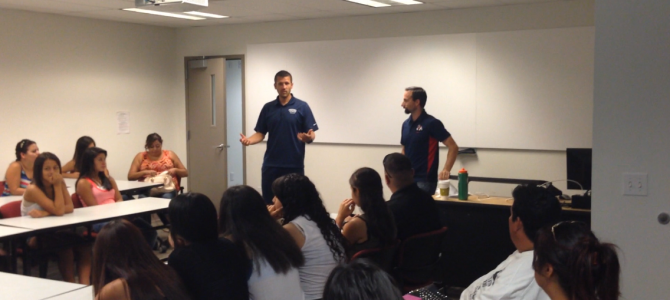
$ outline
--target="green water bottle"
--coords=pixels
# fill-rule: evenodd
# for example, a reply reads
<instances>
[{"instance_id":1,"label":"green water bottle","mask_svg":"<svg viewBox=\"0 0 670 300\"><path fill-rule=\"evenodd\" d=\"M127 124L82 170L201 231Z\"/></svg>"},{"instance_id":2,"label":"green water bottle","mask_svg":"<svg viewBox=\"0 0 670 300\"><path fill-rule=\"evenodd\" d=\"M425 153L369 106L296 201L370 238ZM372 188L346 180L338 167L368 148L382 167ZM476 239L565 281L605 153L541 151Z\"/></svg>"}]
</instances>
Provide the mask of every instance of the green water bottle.
<instances>
[{"instance_id":1,"label":"green water bottle","mask_svg":"<svg viewBox=\"0 0 670 300\"><path fill-rule=\"evenodd\" d=\"M458 199L461 200L467 200L468 198L468 173L463 167L458 173Z\"/></svg>"}]
</instances>

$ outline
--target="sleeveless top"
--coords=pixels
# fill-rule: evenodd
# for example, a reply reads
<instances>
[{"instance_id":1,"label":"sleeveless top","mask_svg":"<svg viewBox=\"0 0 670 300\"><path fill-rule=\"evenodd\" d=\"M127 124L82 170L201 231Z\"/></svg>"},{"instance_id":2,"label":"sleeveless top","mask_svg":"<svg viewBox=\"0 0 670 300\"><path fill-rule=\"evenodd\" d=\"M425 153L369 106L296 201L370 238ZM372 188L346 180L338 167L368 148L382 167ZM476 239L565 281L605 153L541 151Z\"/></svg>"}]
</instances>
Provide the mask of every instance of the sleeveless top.
<instances>
[{"instance_id":1,"label":"sleeveless top","mask_svg":"<svg viewBox=\"0 0 670 300\"><path fill-rule=\"evenodd\" d=\"M34 209L44 211L44 209L37 203L31 202L24 199L22 200L21 209L21 216L27 216L30 211Z\"/></svg>"},{"instance_id":2,"label":"sleeveless top","mask_svg":"<svg viewBox=\"0 0 670 300\"><path fill-rule=\"evenodd\" d=\"M366 218L364 214L356 217L362 220L366 224L367 240L361 243L356 243L351 246L351 251L352 255L360 251L368 249L379 248L381 245L382 247L379 237L371 233L370 228L368 224L368 220Z\"/></svg>"},{"instance_id":3,"label":"sleeveless top","mask_svg":"<svg viewBox=\"0 0 670 300\"><path fill-rule=\"evenodd\" d=\"M252 260L253 267L251 276L248 280L249 300L304 300L305 296L301 287L301 281L299 271L295 268L291 268L286 274L276 273L269 263L263 258L261 258L258 265ZM260 273L257 270L259 267Z\"/></svg>"},{"instance_id":4,"label":"sleeveless top","mask_svg":"<svg viewBox=\"0 0 670 300\"><path fill-rule=\"evenodd\" d=\"M26 188L30 185L31 181L31 180L26 174L24 170L22 168L20 178L20 188ZM5 178L4 188L4 192L3 190L2 196L11 196L11 193L8 185L6 180Z\"/></svg>"},{"instance_id":5,"label":"sleeveless top","mask_svg":"<svg viewBox=\"0 0 670 300\"><path fill-rule=\"evenodd\" d=\"M106 190L102 187L89 178L84 178L90 182L92 191L98 205L109 204L115 203L115 193L116 193L115 189ZM81 203L83 207L87 207L88 205L82 199Z\"/></svg>"},{"instance_id":6,"label":"sleeveless top","mask_svg":"<svg viewBox=\"0 0 670 300\"><path fill-rule=\"evenodd\" d=\"M320 299L323 297L323 291L328 277L332 270L337 266L339 262L335 260L329 247L315 222L306 218L302 215L291 221L305 235L305 242L301 250L305 258L305 262L303 266L299 268L300 278L302 288L305 293L305 300Z\"/></svg>"},{"instance_id":7,"label":"sleeveless top","mask_svg":"<svg viewBox=\"0 0 670 300\"><path fill-rule=\"evenodd\" d=\"M163 150L161 156L158 160L154 161L150 160L146 151L143 154L143 159L140 165L140 171L149 170L156 171L154 172L160 173L168 170L175 167L173 161L170 159L168 150ZM175 190L179 190L178 180L176 176L172 176L173 181L175 185ZM143 177L140 181L144 181Z\"/></svg>"}]
</instances>

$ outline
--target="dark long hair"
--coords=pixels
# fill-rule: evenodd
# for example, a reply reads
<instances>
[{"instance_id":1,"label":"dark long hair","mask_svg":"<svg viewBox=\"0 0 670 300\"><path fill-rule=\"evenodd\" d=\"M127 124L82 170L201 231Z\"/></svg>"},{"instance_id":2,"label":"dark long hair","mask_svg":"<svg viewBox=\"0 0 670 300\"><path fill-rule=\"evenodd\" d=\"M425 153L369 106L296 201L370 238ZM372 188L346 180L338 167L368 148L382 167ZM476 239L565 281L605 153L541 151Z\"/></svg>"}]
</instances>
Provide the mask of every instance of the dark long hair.
<instances>
[{"instance_id":1,"label":"dark long hair","mask_svg":"<svg viewBox=\"0 0 670 300\"><path fill-rule=\"evenodd\" d=\"M383 196L383 187L380 175L373 169L366 167L356 170L351 176L349 182L352 188L359 190L359 200L361 209L364 213L368 230L370 232L379 238L382 245L390 245L394 243L396 239L396 228L392 213L388 207Z\"/></svg>"},{"instance_id":2,"label":"dark long hair","mask_svg":"<svg viewBox=\"0 0 670 300\"><path fill-rule=\"evenodd\" d=\"M80 161L81 161L81 166L79 178L77 180L77 184L79 180L85 178L91 178L95 173L95 159L99 154L103 154L107 157L107 151L103 149L96 147L88 148L84 151ZM107 190L111 190L112 186L111 182L106 176L104 171L98 172L98 176L100 179L103 186Z\"/></svg>"},{"instance_id":3,"label":"dark long hair","mask_svg":"<svg viewBox=\"0 0 670 300\"><path fill-rule=\"evenodd\" d=\"M121 219L112 221L105 225L98 235L93 250L93 257L92 272L94 292L96 296L105 285L117 279L125 280L130 291L130 299L191 299L182 282L174 270L160 261L152 251L138 228L126 220Z\"/></svg>"},{"instance_id":4,"label":"dark long hair","mask_svg":"<svg viewBox=\"0 0 670 300\"><path fill-rule=\"evenodd\" d=\"M347 244L339 229L326 210L315 186L306 176L294 173L280 177L273 182L272 186L272 190L275 196L281 201L284 212L285 223L288 223L301 215L308 219L315 222L329 247L336 261L340 261L347 256L344 248Z\"/></svg>"},{"instance_id":5,"label":"dark long hair","mask_svg":"<svg viewBox=\"0 0 670 300\"><path fill-rule=\"evenodd\" d=\"M95 148L95 142L91 137L87 136L82 136L77 140L74 153L73 160L75 163L74 169L77 173L80 169L81 164L80 160L85 150L88 149L90 144L93 143Z\"/></svg>"},{"instance_id":6,"label":"dark long hair","mask_svg":"<svg viewBox=\"0 0 670 300\"><path fill-rule=\"evenodd\" d=\"M190 242L207 242L218 238L216 209L211 201L206 195L198 193L189 193L178 195L170 201L168 209L168 214L170 221L170 233L173 238L177 235Z\"/></svg>"},{"instance_id":7,"label":"dark long hair","mask_svg":"<svg viewBox=\"0 0 670 300\"><path fill-rule=\"evenodd\" d=\"M15 150L16 160L17 162L21 160L21 153L26 154L30 146L35 143L34 141L27 139L23 139L16 144Z\"/></svg>"},{"instance_id":8,"label":"dark long hair","mask_svg":"<svg viewBox=\"0 0 670 300\"><path fill-rule=\"evenodd\" d=\"M275 220L271 217L262 197L256 190L248 186L242 185L231 187L225 191L220 202L219 219L219 230L221 234L230 236L233 242L243 249L247 247L251 250L256 267L260 265L260 259L264 258L270 265L276 273L286 274L290 269L299 267L304 264L304 258L302 252L288 232Z\"/></svg>"},{"instance_id":9,"label":"dark long hair","mask_svg":"<svg viewBox=\"0 0 670 300\"><path fill-rule=\"evenodd\" d=\"M365 259L357 259L350 263L337 266L330 274L326 283L323 294L323 300L403 300L401 293L394 284L392 278L385 272Z\"/></svg>"},{"instance_id":10,"label":"dark long hair","mask_svg":"<svg viewBox=\"0 0 670 300\"><path fill-rule=\"evenodd\" d=\"M58 166L60 172L61 167L61 163L58 157L52 153L48 152L44 152L39 155L36 159L33 168L33 178L32 183L34 184L48 197L53 200L53 195L49 195L46 191L46 188L43 179L43 166L47 160L52 160L56 162Z\"/></svg>"},{"instance_id":11,"label":"dark long hair","mask_svg":"<svg viewBox=\"0 0 670 300\"><path fill-rule=\"evenodd\" d=\"M585 223L577 222L562 222L551 227L547 227L539 231L537 241L534 246L534 261L533 266L536 272L541 272L542 268L548 264L552 266L560 285L570 299L579 300L617 300L620 295L619 281L620 273L620 265L614 244L600 243Z\"/></svg>"}]
</instances>

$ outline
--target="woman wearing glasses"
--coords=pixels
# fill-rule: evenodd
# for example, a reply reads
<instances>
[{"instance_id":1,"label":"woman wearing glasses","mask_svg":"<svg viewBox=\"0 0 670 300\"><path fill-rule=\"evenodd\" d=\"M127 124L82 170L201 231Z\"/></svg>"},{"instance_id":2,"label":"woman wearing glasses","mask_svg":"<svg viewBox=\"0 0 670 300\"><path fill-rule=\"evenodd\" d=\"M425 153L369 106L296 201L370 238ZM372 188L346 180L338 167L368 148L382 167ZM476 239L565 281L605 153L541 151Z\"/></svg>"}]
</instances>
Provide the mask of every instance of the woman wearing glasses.
<instances>
[{"instance_id":1,"label":"woman wearing glasses","mask_svg":"<svg viewBox=\"0 0 670 300\"><path fill-rule=\"evenodd\" d=\"M535 249L533 266L537 283L549 296L553 300L611 300L618 299L620 295L619 283L620 267L614 244L601 243L585 223L572 221L556 223L551 227L540 230Z\"/></svg>"}]
</instances>

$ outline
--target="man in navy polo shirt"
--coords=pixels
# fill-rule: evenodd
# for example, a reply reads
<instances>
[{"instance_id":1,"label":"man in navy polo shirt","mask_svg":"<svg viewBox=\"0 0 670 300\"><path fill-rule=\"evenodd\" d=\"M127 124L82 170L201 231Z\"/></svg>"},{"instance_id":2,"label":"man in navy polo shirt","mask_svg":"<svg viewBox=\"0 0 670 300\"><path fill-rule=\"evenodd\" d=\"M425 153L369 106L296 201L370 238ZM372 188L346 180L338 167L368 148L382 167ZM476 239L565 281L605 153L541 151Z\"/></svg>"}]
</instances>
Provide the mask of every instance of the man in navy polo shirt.
<instances>
[{"instance_id":1,"label":"man in navy polo shirt","mask_svg":"<svg viewBox=\"0 0 670 300\"><path fill-rule=\"evenodd\" d=\"M439 149L439 141L448 146L448 153L445 165L439 173L439 179L444 180L448 179L458 153L458 146L441 121L426 113L424 108L427 101L427 95L424 89L420 87L406 87L401 106L405 109L405 114L411 114L409 118L403 123L402 128L401 142L402 146L402 153L409 157L415 172L414 179L419 187L431 195L435 193L438 179Z\"/></svg>"},{"instance_id":2,"label":"man in navy polo shirt","mask_svg":"<svg viewBox=\"0 0 670 300\"><path fill-rule=\"evenodd\" d=\"M278 98L265 104L261 111L255 129L255 133L248 137L240 133L240 142L246 146L256 144L264 140L266 134L269 134L262 170L262 194L266 203L271 204L274 197L272 190L272 184L275 179L287 174L294 173L304 174L305 143L311 143L315 138L315 133L318 129L315 119L308 104L294 97L291 92L293 86L292 76L289 72L282 70L276 74L274 86L278 93Z\"/></svg>"}]
</instances>

